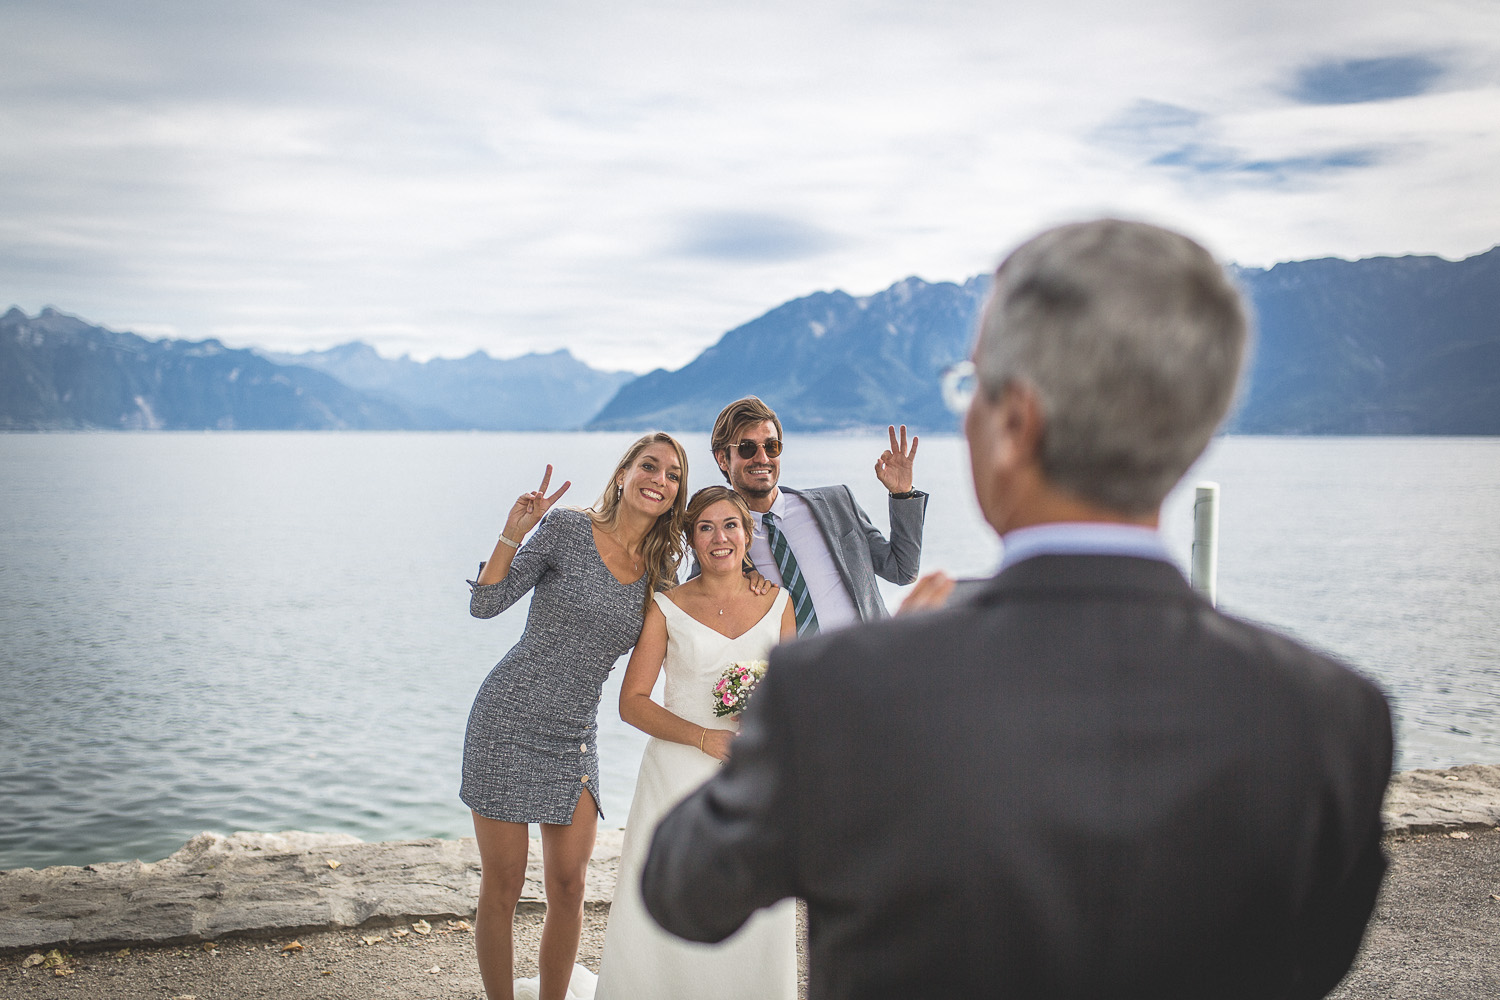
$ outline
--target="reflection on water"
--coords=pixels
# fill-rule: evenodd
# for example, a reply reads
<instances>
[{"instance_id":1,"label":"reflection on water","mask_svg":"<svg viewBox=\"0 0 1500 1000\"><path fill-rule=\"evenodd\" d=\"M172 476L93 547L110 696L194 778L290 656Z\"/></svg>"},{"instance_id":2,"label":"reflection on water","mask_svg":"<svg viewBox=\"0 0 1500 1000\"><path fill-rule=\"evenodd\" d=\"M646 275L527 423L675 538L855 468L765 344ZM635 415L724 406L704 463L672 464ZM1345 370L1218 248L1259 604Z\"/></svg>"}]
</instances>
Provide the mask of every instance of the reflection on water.
<instances>
[{"instance_id":1,"label":"reflection on water","mask_svg":"<svg viewBox=\"0 0 1500 1000\"><path fill-rule=\"evenodd\" d=\"M0 868L163 857L199 830L338 830L367 839L468 835L469 817L456 798L464 721L476 687L524 624L524 604L489 622L469 618L464 580L487 553L516 494L534 487L548 461L574 483L567 502L592 502L631 435L533 434L242 434L0 435L0 552ZM1500 441L1493 439L1228 439L1218 442L1190 477L1222 484L1219 589L1222 606L1336 652L1380 679L1397 704L1402 768L1500 761L1500 630L1492 611L1500 597L1500 538L1490 521L1500 502ZM972 503L961 439L929 438L920 447L917 485L931 493L923 565L969 576L988 573L1000 549ZM883 492L871 470L883 436L791 436L782 472L789 485L849 482L878 525L886 525ZM614 714L620 669L606 689L600 736L606 823L623 824L643 739ZM1163 527L1184 566L1191 543L1191 488L1169 500ZM686 435L694 487L717 481L704 435Z\"/></svg>"}]
</instances>

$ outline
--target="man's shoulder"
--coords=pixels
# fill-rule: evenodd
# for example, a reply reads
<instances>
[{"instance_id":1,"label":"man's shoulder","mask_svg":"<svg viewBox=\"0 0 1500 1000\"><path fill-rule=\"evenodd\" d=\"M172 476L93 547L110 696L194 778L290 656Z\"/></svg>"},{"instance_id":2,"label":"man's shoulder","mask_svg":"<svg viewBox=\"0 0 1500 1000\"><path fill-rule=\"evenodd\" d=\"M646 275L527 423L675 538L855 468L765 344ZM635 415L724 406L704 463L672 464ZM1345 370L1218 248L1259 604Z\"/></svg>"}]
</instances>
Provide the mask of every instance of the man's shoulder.
<instances>
[{"instance_id":1,"label":"man's shoulder","mask_svg":"<svg viewBox=\"0 0 1500 1000\"><path fill-rule=\"evenodd\" d=\"M792 488L782 487L782 492L802 502L812 509L832 507L847 510L857 506L850 488L841 484L806 488Z\"/></svg>"},{"instance_id":2,"label":"man's shoulder","mask_svg":"<svg viewBox=\"0 0 1500 1000\"><path fill-rule=\"evenodd\" d=\"M853 496L847 485L839 484L825 486L802 488L781 487L782 492L804 499L811 498L825 500Z\"/></svg>"},{"instance_id":3,"label":"man's shoulder","mask_svg":"<svg viewBox=\"0 0 1500 1000\"><path fill-rule=\"evenodd\" d=\"M1252 674L1271 687L1314 700L1347 698L1350 688L1362 688L1366 697L1385 701L1377 683L1339 658L1268 627L1241 619L1211 607L1173 576L1174 586L1163 584L1154 594L1136 590L1118 595L1118 599L1131 606L1154 605L1160 610L1162 650L1173 649L1187 661L1205 657L1231 672ZM1038 591L1031 586L1009 587L997 577L975 582L943 608L882 620L803 639L777 650L790 663L818 663L821 669L843 661L859 668L914 656L929 659L933 652L965 646L982 633L995 642L984 650L986 657L1025 658L1028 649L1005 642L1012 626L1033 618ZM1081 609L1073 627L1068 610L1076 594L1060 591L1056 596L1064 607L1048 617L1054 627L1076 634L1100 626ZM1028 627L1025 635L1034 641L1034 630ZM1097 639L1109 640L1107 628ZM1167 576L1153 565L1147 568Z\"/></svg>"},{"instance_id":4,"label":"man's shoulder","mask_svg":"<svg viewBox=\"0 0 1500 1000\"><path fill-rule=\"evenodd\" d=\"M1154 609L1161 647L1188 659L1201 658L1235 666L1234 670L1258 672L1265 683L1315 692L1320 688L1358 686L1374 689L1373 682L1333 654L1307 644L1276 629L1224 612L1193 591L1176 565L1155 559L1114 555L1077 555L1069 556L1043 556L1021 562L976 588L970 600L977 604L1002 608L1011 597L1030 599L1051 594L1061 599L1090 591L1095 599ZM1069 625L1069 611L1060 607L1053 621L1062 629L1095 627L1080 610Z\"/></svg>"},{"instance_id":5,"label":"man's shoulder","mask_svg":"<svg viewBox=\"0 0 1500 1000\"><path fill-rule=\"evenodd\" d=\"M1370 702L1386 703L1385 694L1373 679L1333 654L1316 648L1274 629L1215 610L1211 613L1216 632L1224 647L1237 653L1239 661L1262 672L1264 683L1296 691L1300 697L1316 702L1329 699L1344 700L1356 689Z\"/></svg>"}]
</instances>

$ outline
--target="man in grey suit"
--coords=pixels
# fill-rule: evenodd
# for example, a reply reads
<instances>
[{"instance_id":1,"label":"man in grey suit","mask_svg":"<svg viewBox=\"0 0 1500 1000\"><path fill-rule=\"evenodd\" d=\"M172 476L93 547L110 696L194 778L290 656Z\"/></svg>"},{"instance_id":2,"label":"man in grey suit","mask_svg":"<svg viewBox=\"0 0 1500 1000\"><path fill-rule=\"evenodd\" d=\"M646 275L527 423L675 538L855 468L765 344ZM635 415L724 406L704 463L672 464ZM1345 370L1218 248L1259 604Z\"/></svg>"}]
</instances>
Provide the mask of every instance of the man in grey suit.
<instances>
[{"instance_id":1,"label":"man in grey suit","mask_svg":"<svg viewBox=\"0 0 1500 1000\"><path fill-rule=\"evenodd\" d=\"M790 895L807 900L812 998L928 997L1089 998L1314 998L1331 991L1353 961L1384 871L1380 811L1393 755L1389 709L1379 689L1346 667L1275 633L1225 616L1195 594L1167 557L1156 531L1160 503L1204 448L1230 404L1247 333L1239 296L1207 251L1184 237L1146 224L1104 220L1053 229L1020 247L998 269L973 356L978 386L964 418L975 488L985 520L1004 537L1004 565L975 595L937 610L790 643L775 650L726 767L660 822L642 879L646 907L667 930L698 941L721 941L758 908Z\"/></svg>"},{"instance_id":2,"label":"man in grey suit","mask_svg":"<svg viewBox=\"0 0 1500 1000\"><path fill-rule=\"evenodd\" d=\"M919 440L913 435L908 445L906 426L888 428L890 446L875 463L876 476L889 492L890 540L886 539L859 506L846 485L797 490L779 486L780 457L784 443L780 421L772 409L753 395L727 405L716 419L711 438L712 452L726 480L745 498L757 524L749 555L759 573L787 589L796 611L799 634L830 630L858 621L872 622L888 615L876 581L877 575L900 585L917 579L927 494L913 488L914 461Z\"/></svg>"}]
</instances>

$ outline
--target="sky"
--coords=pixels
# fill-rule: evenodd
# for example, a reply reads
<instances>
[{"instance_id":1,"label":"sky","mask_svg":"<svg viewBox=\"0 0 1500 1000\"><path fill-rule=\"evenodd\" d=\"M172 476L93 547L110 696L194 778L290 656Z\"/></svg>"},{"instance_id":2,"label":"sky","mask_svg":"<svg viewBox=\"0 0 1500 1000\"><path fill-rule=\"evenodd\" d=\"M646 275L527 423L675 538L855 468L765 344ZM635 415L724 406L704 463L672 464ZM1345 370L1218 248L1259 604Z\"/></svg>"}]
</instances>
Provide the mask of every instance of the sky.
<instances>
[{"instance_id":1,"label":"sky","mask_svg":"<svg viewBox=\"0 0 1500 1000\"><path fill-rule=\"evenodd\" d=\"M1107 214L1157 221L1198 237L1223 260L1253 267L1313 257L1429 253L1460 259L1500 243L1500 4L1492 0L1259 0L1254 4L966 0L823 2L459 2L6 0L0 7L0 309L55 307L111 329L296 352L363 339L388 356L516 355L565 347L597 368L680 368L727 331L790 299L829 288L870 295L909 275L956 282L992 269L1009 248L1050 224Z\"/></svg>"}]
</instances>

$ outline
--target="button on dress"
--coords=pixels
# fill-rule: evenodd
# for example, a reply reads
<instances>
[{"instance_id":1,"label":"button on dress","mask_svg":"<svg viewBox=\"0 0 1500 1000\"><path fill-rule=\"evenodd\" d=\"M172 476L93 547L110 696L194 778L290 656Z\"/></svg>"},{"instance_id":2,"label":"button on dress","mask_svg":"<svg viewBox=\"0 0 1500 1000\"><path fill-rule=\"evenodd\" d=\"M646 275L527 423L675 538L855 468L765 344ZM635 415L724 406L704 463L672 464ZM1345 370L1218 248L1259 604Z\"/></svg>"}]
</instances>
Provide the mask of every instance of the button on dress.
<instances>
[{"instance_id":1,"label":"button on dress","mask_svg":"<svg viewBox=\"0 0 1500 1000\"><path fill-rule=\"evenodd\" d=\"M556 507L545 516L514 557L506 579L483 587L471 581L471 615L492 618L534 588L524 633L487 676L475 698L466 729L460 799L482 817L501 821L570 825L581 792L589 792L601 817L596 717L604 682L617 659L633 647L642 629L646 576L627 586L619 583L600 558L588 513Z\"/></svg>"}]
</instances>

